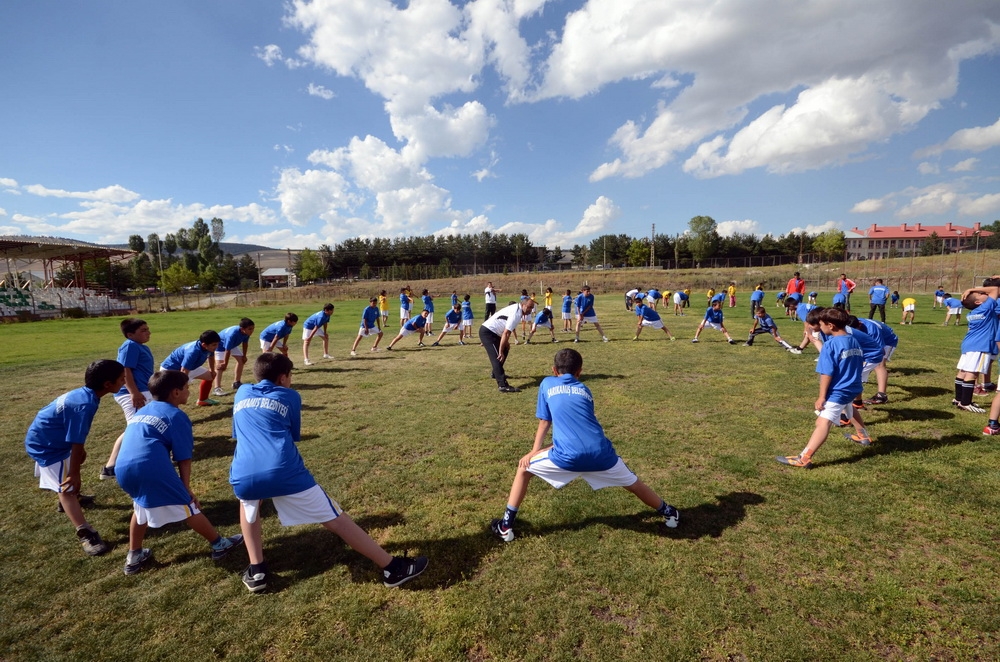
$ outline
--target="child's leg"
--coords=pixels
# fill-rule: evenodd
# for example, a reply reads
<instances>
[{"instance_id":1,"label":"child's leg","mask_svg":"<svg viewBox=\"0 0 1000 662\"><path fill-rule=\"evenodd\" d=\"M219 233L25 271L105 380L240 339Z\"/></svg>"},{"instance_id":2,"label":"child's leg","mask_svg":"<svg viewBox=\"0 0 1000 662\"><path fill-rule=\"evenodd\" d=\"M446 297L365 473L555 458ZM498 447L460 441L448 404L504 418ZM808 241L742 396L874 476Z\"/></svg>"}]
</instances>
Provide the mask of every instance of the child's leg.
<instances>
[{"instance_id":1,"label":"child's leg","mask_svg":"<svg viewBox=\"0 0 1000 662\"><path fill-rule=\"evenodd\" d=\"M507 501L509 507L516 509L521 505L526 494L529 482L533 475L525 469L518 467Z\"/></svg>"},{"instance_id":2,"label":"child's leg","mask_svg":"<svg viewBox=\"0 0 1000 662\"><path fill-rule=\"evenodd\" d=\"M324 356L329 355L329 335L326 333L323 334L323 340Z\"/></svg>"},{"instance_id":3,"label":"child's leg","mask_svg":"<svg viewBox=\"0 0 1000 662\"><path fill-rule=\"evenodd\" d=\"M223 374L228 365L228 361L226 360L216 362L216 375L214 381L215 387L220 388L222 387Z\"/></svg>"},{"instance_id":4,"label":"child's leg","mask_svg":"<svg viewBox=\"0 0 1000 662\"><path fill-rule=\"evenodd\" d=\"M246 356L239 356L235 357L236 365L234 371L234 382L241 383L243 371L246 363Z\"/></svg>"},{"instance_id":5,"label":"child's leg","mask_svg":"<svg viewBox=\"0 0 1000 662\"><path fill-rule=\"evenodd\" d=\"M303 340L303 356L304 362L309 362L309 346L311 342L311 338Z\"/></svg>"},{"instance_id":6,"label":"child's leg","mask_svg":"<svg viewBox=\"0 0 1000 662\"><path fill-rule=\"evenodd\" d=\"M58 499L64 510L66 515L77 529L88 524L80 504L77 492L68 492L64 491L58 493Z\"/></svg>"},{"instance_id":7,"label":"child's leg","mask_svg":"<svg viewBox=\"0 0 1000 662\"><path fill-rule=\"evenodd\" d=\"M594 325L596 329L602 337L602 338L605 337L605 333L604 333L602 328L599 323L595 322Z\"/></svg>"},{"instance_id":8,"label":"child's leg","mask_svg":"<svg viewBox=\"0 0 1000 662\"><path fill-rule=\"evenodd\" d=\"M262 544L262 523L259 514L253 523L247 521L245 511L241 503L239 508L240 514L240 525L248 555L250 563L256 565L263 563L264 559Z\"/></svg>"},{"instance_id":9,"label":"child's leg","mask_svg":"<svg viewBox=\"0 0 1000 662\"><path fill-rule=\"evenodd\" d=\"M803 460L808 461L827 439L832 422L824 417L817 417L814 430L801 454ZM857 410L855 408L855 416L858 416Z\"/></svg>"},{"instance_id":10,"label":"child's leg","mask_svg":"<svg viewBox=\"0 0 1000 662\"><path fill-rule=\"evenodd\" d=\"M137 552L141 550L144 537L148 527L148 524L138 524L136 514L133 512L130 522L129 529L129 550Z\"/></svg>"},{"instance_id":11,"label":"child's leg","mask_svg":"<svg viewBox=\"0 0 1000 662\"><path fill-rule=\"evenodd\" d=\"M663 501L659 495L644 483L641 479L637 479L636 482L629 486L626 486L625 489L637 496L644 504L655 510L660 508Z\"/></svg>"},{"instance_id":12,"label":"child's leg","mask_svg":"<svg viewBox=\"0 0 1000 662\"><path fill-rule=\"evenodd\" d=\"M112 449L105 466L110 468L115 466L117 457L120 451L121 446L124 435L122 432L115 441Z\"/></svg>"},{"instance_id":13,"label":"child's leg","mask_svg":"<svg viewBox=\"0 0 1000 662\"><path fill-rule=\"evenodd\" d=\"M702 330L704 326L704 319L701 324L697 327L696 333L694 337L694 339L698 339Z\"/></svg>"},{"instance_id":14,"label":"child's leg","mask_svg":"<svg viewBox=\"0 0 1000 662\"><path fill-rule=\"evenodd\" d=\"M341 513L337 518L323 523L323 526L343 539L351 548L372 561L380 568L385 568L391 562L393 557L389 554L345 513Z\"/></svg>"},{"instance_id":15,"label":"child's leg","mask_svg":"<svg viewBox=\"0 0 1000 662\"><path fill-rule=\"evenodd\" d=\"M210 543L217 541L221 536L203 513L199 513L190 517L185 520L189 527L204 538Z\"/></svg>"},{"instance_id":16,"label":"child's leg","mask_svg":"<svg viewBox=\"0 0 1000 662\"><path fill-rule=\"evenodd\" d=\"M204 401L208 400L211 393L212 384L212 380L210 379L201 379L199 389L199 401Z\"/></svg>"},{"instance_id":17,"label":"child's leg","mask_svg":"<svg viewBox=\"0 0 1000 662\"><path fill-rule=\"evenodd\" d=\"M377 349L379 343L382 339L384 333L380 330L377 335L375 341L372 346L372 350Z\"/></svg>"},{"instance_id":18,"label":"child's leg","mask_svg":"<svg viewBox=\"0 0 1000 662\"><path fill-rule=\"evenodd\" d=\"M359 334L356 338L352 346L351 351L351 352L355 352L362 338L363 337Z\"/></svg>"},{"instance_id":19,"label":"child's leg","mask_svg":"<svg viewBox=\"0 0 1000 662\"><path fill-rule=\"evenodd\" d=\"M719 325L721 326L721 330L724 335L727 339L728 341L732 342L733 340L728 331L725 327L724 325Z\"/></svg>"},{"instance_id":20,"label":"child's leg","mask_svg":"<svg viewBox=\"0 0 1000 662\"><path fill-rule=\"evenodd\" d=\"M886 393L888 378L888 370L885 361L884 361L875 368L875 372L877 381L877 388L879 393Z\"/></svg>"}]
</instances>

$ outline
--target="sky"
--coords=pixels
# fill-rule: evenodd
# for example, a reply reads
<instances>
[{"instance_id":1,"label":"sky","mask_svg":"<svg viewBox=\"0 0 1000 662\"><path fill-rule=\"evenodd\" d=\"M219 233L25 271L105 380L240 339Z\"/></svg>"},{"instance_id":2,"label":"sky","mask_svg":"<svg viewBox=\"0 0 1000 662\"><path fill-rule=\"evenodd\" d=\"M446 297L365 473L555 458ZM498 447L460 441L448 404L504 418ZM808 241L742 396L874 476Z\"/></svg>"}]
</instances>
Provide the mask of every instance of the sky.
<instances>
[{"instance_id":1,"label":"sky","mask_svg":"<svg viewBox=\"0 0 1000 662\"><path fill-rule=\"evenodd\" d=\"M995 0L461 0L179 0L175 2L36 0L0 3L0 233L56 236L100 243L123 243L131 234L167 233L216 216L225 220L226 240L286 249L332 245L351 237L394 237L489 232L526 233L536 245L571 247L603 234L684 233L692 216L711 215L722 234L809 232L911 222L972 224L1000 219L1000 3Z\"/></svg>"}]
</instances>

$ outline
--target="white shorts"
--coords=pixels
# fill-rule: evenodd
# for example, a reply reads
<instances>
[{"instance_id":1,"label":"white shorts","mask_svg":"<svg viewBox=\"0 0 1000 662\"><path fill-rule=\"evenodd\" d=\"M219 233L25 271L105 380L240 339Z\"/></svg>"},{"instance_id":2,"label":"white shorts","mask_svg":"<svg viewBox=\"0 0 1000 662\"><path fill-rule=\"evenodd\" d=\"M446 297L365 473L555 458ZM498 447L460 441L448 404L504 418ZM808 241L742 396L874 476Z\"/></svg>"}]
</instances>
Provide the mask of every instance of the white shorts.
<instances>
[{"instance_id":1,"label":"white shorts","mask_svg":"<svg viewBox=\"0 0 1000 662\"><path fill-rule=\"evenodd\" d=\"M279 520L283 526L290 526L302 524L325 523L335 519L343 513L341 506L329 497L319 485L314 486L301 492L289 495L273 497L272 501L277 511ZM257 520L261 500L241 500L240 503L248 523L252 523Z\"/></svg>"},{"instance_id":2,"label":"white shorts","mask_svg":"<svg viewBox=\"0 0 1000 662\"><path fill-rule=\"evenodd\" d=\"M457 331L461 328L461 323L457 323L453 324L447 322L442 330L442 333L447 333L450 331Z\"/></svg>"},{"instance_id":3,"label":"white shorts","mask_svg":"<svg viewBox=\"0 0 1000 662\"><path fill-rule=\"evenodd\" d=\"M63 491L61 485L69 476L70 459L68 455L64 460L43 467L36 463L34 469L34 476L39 478L39 488L53 491L58 493Z\"/></svg>"},{"instance_id":4,"label":"white shorts","mask_svg":"<svg viewBox=\"0 0 1000 662\"><path fill-rule=\"evenodd\" d=\"M884 360L886 363L889 362L897 347L889 346L884 346Z\"/></svg>"},{"instance_id":5,"label":"white shorts","mask_svg":"<svg viewBox=\"0 0 1000 662\"><path fill-rule=\"evenodd\" d=\"M534 323L534 328L541 328L552 329L553 327L551 320L547 320L543 322Z\"/></svg>"},{"instance_id":6,"label":"white shorts","mask_svg":"<svg viewBox=\"0 0 1000 662\"><path fill-rule=\"evenodd\" d=\"M383 319L387 319L389 314L388 309L380 309L380 314Z\"/></svg>"},{"instance_id":7,"label":"white shorts","mask_svg":"<svg viewBox=\"0 0 1000 662\"><path fill-rule=\"evenodd\" d=\"M243 357L244 355L242 348L242 344L240 344L228 351L231 357ZM226 350L215 351L215 359L218 363L226 360Z\"/></svg>"},{"instance_id":8,"label":"white shorts","mask_svg":"<svg viewBox=\"0 0 1000 662\"><path fill-rule=\"evenodd\" d=\"M573 315L569 312L562 312L562 319L565 320L571 320Z\"/></svg>"},{"instance_id":9,"label":"white shorts","mask_svg":"<svg viewBox=\"0 0 1000 662\"><path fill-rule=\"evenodd\" d=\"M147 525L153 528L158 528L171 523L183 521L201 512L193 502L186 505L171 505L149 508L142 507L133 501L133 510L138 525Z\"/></svg>"},{"instance_id":10,"label":"white shorts","mask_svg":"<svg viewBox=\"0 0 1000 662\"><path fill-rule=\"evenodd\" d=\"M210 372L209 369L203 366L200 366L191 370L187 373L189 381L202 378L202 376L207 374ZM164 368L161 364L160 368L161 372L168 369Z\"/></svg>"},{"instance_id":11,"label":"white shorts","mask_svg":"<svg viewBox=\"0 0 1000 662\"><path fill-rule=\"evenodd\" d=\"M410 310L405 308L400 307L400 319L403 320L408 320L410 317Z\"/></svg>"},{"instance_id":12,"label":"white shorts","mask_svg":"<svg viewBox=\"0 0 1000 662\"><path fill-rule=\"evenodd\" d=\"M719 331L723 331L723 325L721 324L707 321L703 321L703 326L706 328L711 328Z\"/></svg>"},{"instance_id":13,"label":"white shorts","mask_svg":"<svg viewBox=\"0 0 1000 662\"><path fill-rule=\"evenodd\" d=\"M123 411L125 416L126 422L129 422L137 410L133 406L131 394L127 393L124 395L115 395L114 398ZM147 404L152 401L152 396L150 392L146 391L142 391L141 393L144 397Z\"/></svg>"},{"instance_id":14,"label":"white shorts","mask_svg":"<svg viewBox=\"0 0 1000 662\"><path fill-rule=\"evenodd\" d=\"M984 352L966 352L961 355L956 368L960 371L984 374L992 359L992 354Z\"/></svg>"},{"instance_id":15,"label":"white shorts","mask_svg":"<svg viewBox=\"0 0 1000 662\"><path fill-rule=\"evenodd\" d=\"M682 299L679 293L675 293L673 296L673 302L675 305L679 305L682 303Z\"/></svg>"},{"instance_id":16,"label":"white shorts","mask_svg":"<svg viewBox=\"0 0 1000 662\"><path fill-rule=\"evenodd\" d=\"M596 324L598 323L598 319L596 315L590 315L592 316L587 316L583 317L583 323L587 323Z\"/></svg>"},{"instance_id":17,"label":"white shorts","mask_svg":"<svg viewBox=\"0 0 1000 662\"><path fill-rule=\"evenodd\" d=\"M915 310L915 304L909 304L905 306L904 307L904 312L914 312Z\"/></svg>"},{"instance_id":18,"label":"white shorts","mask_svg":"<svg viewBox=\"0 0 1000 662\"><path fill-rule=\"evenodd\" d=\"M948 315L960 315L962 309L961 307L957 307L953 308L949 307L947 310Z\"/></svg>"},{"instance_id":19,"label":"white shorts","mask_svg":"<svg viewBox=\"0 0 1000 662\"><path fill-rule=\"evenodd\" d=\"M620 458L612 468L603 471L585 472L572 471L560 468L548 459L549 451L543 451L531 459L528 471L542 479L557 489L561 488L575 479L581 477L590 485L593 490L614 486L628 487L634 484L638 479Z\"/></svg>"},{"instance_id":20,"label":"white shorts","mask_svg":"<svg viewBox=\"0 0 1000 662\"><path fill-rule=\"evenodd\" d=\"M941 304L943 304L943 297L937 296L935 299L936 303Z\"/></svg>"},{"instance_id":21,"label":"white shorts","mask_svg":"<svg viewBox=\"0 0 1000 662\"><path fill-rule=\"evenodd\" d=\"M427 317L427 324L429 325L433 323L434 319L434 313L430 312Z\"/></svg>"},{"instance_id":22,"label":"white shorts","mask_svg":"<svg viewBox=\"0 0 1000 662\"><path fill-rule=\"evenodd\" d=\"M475 320L469 319L464 319L461 321L461 325L463 328L470 329L473 325L473 321Z\"/></svg>"},{"instance_id":23,"label":"white shorts","mask_svg":"<svg viewBox=\"0 0 1000 662\"><path fill-rule=\"evenodd\" d=\"M284 336L275 343L274 349L277 350L282 347L287 348L287 340L288 336ZM270 341L268 341L261 339L260 344L262 352L266 352L269 351Z\"/></svg>"},{"instance_id":24,"label":"white shorts","mask_svg":"<svg viewBox=\"0 0 1000 662\"><path fill-rule=\"evenodd\" d=\"M400 329L399 336L404 337L424 331L424 329L422 328L418 330L416 329L408 329L404 327Z\"/></svg>"},{"instance_id":25,"label":"white shorts","mask_svg":"<svg viewBox=\"0 0 1000 662\"><path fill-rule=\"evenodd\" d=\"M313 329L308 329L303 326L302 333L302 339L305 340L310 339L310 336L317 338L321 338L327 335L324 330L322 326L318 326Z\"/></svg>"},{"instance_id":26,"label":"white shorts","mask_svg":"<svg viewBox=\"0 0 1000 662\"><path fill-rule=\"evenodd\" d=\"M841 413L849 419L853 417L853 405L850 403L842 404L833 402L828 400L824 404L823 408L819 414L819 418L823 418L837 424L840 421Z\"/></svg>"},{"instance_id":27,"label":"white shorts","mask_svg":"<svg viewBox=\"0 0 1000 662\"><path fill-rule=\"evenodd\" d=\"M862 384L867 383L873 370L881 364L876 363L864 362L863 365L861 378Z\"/></svg>"},{"instance_id":28,"label":"white shorts","mask_svg":"<svg viewBox=\"0 0 1000 662\"><path fill-rule=\"evenodd\" d=\"M366 337L378 335L383 332L377 327L373 327L367 328L363 325L361 325L358 332L358 336L362 337Z\"/></svg>"},{"instance_id":29,"label":"white shorts","mask_svg":"<svg viewBox=\"0 0 1000 662\"><path fill-rule=\"evenodd\" d=\"M642 327L651 327L655 329L660 329L664 328L663 320L649 320L643 319L641 323Z\"/></svg>"}]
</instances>

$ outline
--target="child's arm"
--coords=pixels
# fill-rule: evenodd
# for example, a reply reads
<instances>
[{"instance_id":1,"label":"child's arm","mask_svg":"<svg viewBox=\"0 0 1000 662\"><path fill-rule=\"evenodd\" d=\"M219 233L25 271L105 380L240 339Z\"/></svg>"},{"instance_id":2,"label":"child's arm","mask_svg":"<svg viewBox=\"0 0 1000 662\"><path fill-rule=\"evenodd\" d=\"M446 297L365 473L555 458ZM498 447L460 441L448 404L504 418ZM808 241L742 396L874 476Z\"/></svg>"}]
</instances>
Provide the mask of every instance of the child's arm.
<instances>
[{"instance_id":1,"label":"child's arm","mask_svg":"<svg viewBox=\"0 0 1000 662\"><path fill-rule=\"evenodd\" d=\"M125 383L127 389L131 397L133 407L137 410L144 406L145 402L145 397L142 395L141 390L136 383L134 377L132 369L126 367L124 371Z\"/></svg>"},{"instance_id":2,"label":"child's arm","mask_svg":"<svg viewBox=\"0 0 1000 662\"><path fill-rule=\"evenodd\" d=\"M994 299L1000 298L1000 287L994 286L988 286L990 287L971 288L963 292L959 300L964 302L965 298L970 294L975 293L982 293Z\"/></svg>"},{"instance_id":3,"label":"child's arm","mask_svg":"<svg viewBox=\"0 0 1000 662\"><path fill-rule=\"evenodd\" d=\"M832 375L821 374L820 377L819 396L815 403L815 408L820 410L823 408L826 401L829 388L832 381Z\"/></svg>"},{"instance_id":4,"label":"child's arm","mask_svg":"<svg viewBox=\"0 0 1000 662\"><path fill-rule=\"evenodd\" d=\"M199 501L192 491L190 485L190 478L192 462L189 458L188 460L182 460L177 462L178 473L183 483L196 507L201 508L200 502Z\"/></svg>"},{"instance_id":5,"label":"child's arm","mask_svg":"<svg viewBox=\"0 0 1000 662\"><path fill-rule=\"evenodd\" d=\"M552 445L543 448L542 445L551 427L551 421L539 419L539 424L536 433L532 449L531 451L520 459L518 463L519 468L526 469L529 467L531 458L543 450L548 450Z\"/></svg>"}]
</instances>

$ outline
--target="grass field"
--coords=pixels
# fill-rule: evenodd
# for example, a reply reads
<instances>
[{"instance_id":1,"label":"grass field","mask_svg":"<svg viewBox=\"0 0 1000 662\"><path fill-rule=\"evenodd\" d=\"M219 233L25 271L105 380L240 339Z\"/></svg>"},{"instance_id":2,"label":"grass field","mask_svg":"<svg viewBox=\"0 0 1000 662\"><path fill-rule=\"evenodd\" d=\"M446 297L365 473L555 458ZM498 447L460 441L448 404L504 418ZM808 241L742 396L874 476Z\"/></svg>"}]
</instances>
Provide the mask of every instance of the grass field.
<instances>
[{"instance_id":1,"label":"grass field","mask_svg":"<svg viewBox=\"0 0 1000 662\"><path fill-rule=\"evenodd\" d=\"M69 320L0 326L0 430L0 550L4 562L0 606L0 658L7 660L117 659L348 660L884 660L986 660L1000 657L997 542L1000 537L1000 461L994 440L980 436L986 418L951 408L954 368L965 327L942 327L943 314L921 297L914 326L894 327L902 340L890 369L889 404L864 413L876 443L863 449L833 434L810 472L777 465L773 456L799 452L813 427L815 349L795 357L763 337L751 348L725 345L720 333L706 330L699 345L688 342L701 315L697 296L693 315L664 318L679 340L672 343L650 328L634 343L634 320L611 295L598 298L597 309L612 342L603 344L592 328L583 333L584 374L606 432L632 469L683 513L680 528L671 530L625 490L592 491L579 481L558 492L535 480L521 509L515 542L503 545L488 534L489 520L501 514L517 460L532 444L537 387L561 342L514 347L507 368L522 394L498 396L482 348L456 346L453 334L438 348L416 349L416 338L405 338L394 351L347 357L364 302L336 301L331 348L335 359L293 373L304 400L302 454L320 484L391 552L431 557L427 573L399 590L382 587L375 567L319 527L281 528L271 508L264 519L265 552L274 575L268 594L250 595L238 578L247 561L243 550L215 565L203 540L181 525L149 531L154 566L133 578L122 575L131 503L112 481L99 482L96 475L124 421L112 399L105 398L89 437L83 489L99 498L87 516L115 549L98 559L84 556L65 516L55 513L55 495L39 490L23 447L23 434L39 407L78 384L89 360L114 356L121 341L116 319ZM237 504L226 479L231 455L229 394L217 408L187 407L197 434L192 482L210 519L228 536L238 531ZM223 328L248 313L261 329L284 313L278 306L148 315L156 361L206 328ZM731 333L742 341L751 322L744 302L726 316ZM801 325L776 317L784 337L794 343L801 337ZM306 304L292 307L303 318L320 307Z\"/></svg>"}]
</instances>

